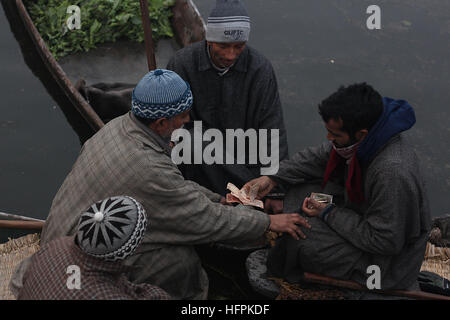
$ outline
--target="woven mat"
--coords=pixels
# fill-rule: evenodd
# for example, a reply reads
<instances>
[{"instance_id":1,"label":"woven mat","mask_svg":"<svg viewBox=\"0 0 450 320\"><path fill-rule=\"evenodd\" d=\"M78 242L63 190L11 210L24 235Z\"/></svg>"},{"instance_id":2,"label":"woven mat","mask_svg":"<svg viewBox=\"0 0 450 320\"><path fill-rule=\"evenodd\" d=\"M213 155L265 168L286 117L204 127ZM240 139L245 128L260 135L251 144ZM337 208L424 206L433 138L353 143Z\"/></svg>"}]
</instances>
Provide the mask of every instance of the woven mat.
<instances>
[{"instance_id":1,"label":"woven mat","mask_svg":"<svg viewBox=\"0 0 450 320\"><path fill-rule=\"evenodd\" d=\"M424 260L420 271L427 271L435 273L442 277L450 280L450 248L437 247L429 242L428 241L426 249Z\"/></svg>"},{"instance_id":2,"label":"woven mat","mask_svg":"<svg viewBox=\"0 0 450 320\"><path fill-rule=\"evenodd\" d=\"M343 292L338 289L311 289L305 288L298 284L292 284L288 283L281 279L277 278L268 278L280 286L280 293L275 300L345 300L345 296Z\"/></svg>"},{"instance_id":3,"label":"woven mat","mask_svg":"<svg viewBox=\"0 0 450 320\"><path fill-rule=\"evenodd\" d=\"M39 250L39 234L31 234L15 239L11 239L6 243L0 245L0 300L14 300L15 298L9 289L9 283L16 266L23 260Z\"/></svg>"}]
</instances>

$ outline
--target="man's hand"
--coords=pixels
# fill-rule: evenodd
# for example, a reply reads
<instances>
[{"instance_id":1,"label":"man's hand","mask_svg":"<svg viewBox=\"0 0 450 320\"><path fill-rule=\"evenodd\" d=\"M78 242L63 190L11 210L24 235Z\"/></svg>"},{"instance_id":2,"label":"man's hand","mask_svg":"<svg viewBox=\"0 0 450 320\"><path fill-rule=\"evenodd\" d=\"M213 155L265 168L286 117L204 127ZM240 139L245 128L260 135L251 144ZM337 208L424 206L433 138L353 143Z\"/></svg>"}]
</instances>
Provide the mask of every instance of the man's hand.
<instances>
[{"instance_id":1,"label":"man's hand","mask_svg":"<svg viewBox=\"0 0 450 320\"><path fill-rule=\"evenodd\" d=\"M315 200L308 197L306 197L303 203L302 208L303 212L304 212L309 216L316 216L320 214L327 205L326 203L321 203Z\"/></svg>"},{"instance_id":2,"label":"man's hand","mask_svg":"<svg viewBox=\"0 0 450 320\"><path fill-rule=\"evenodd\" d=\"M267 198L265 201L264 208L264 212L271 214L275 214L283 212L283 204L284 204L282 199L273 199Z\"/></svg>"},{"instance_id":3,"label":"man's hand","mask_svg":"<svg viewBox=\"0 0 450 320\"><path fill-rule=\"evenodd\" d=\"M269 193L277 184L276 182L267 176L261 176L261 177L251 180L245 184L242 188L248 194L250 193L251 187L257 185L259 186L258 191L256 198L261 199Z\"/></svg>"},{"instance_id":4,"label":"man's hand","mask_svg":"<svg viewBox=\"0 0 450 320\"><path fill-rule=\"evenodd\" d=\"M308 223L308 221L296 213L292 214L285 214L269 215L270 219L270 223L269 230L276 232L286 232L290 234L294 239L299 240L299 236L305 239L306 237L301 230L299 226L300 225L307 228L312 228Z\"/></svg>"}]
</instances>

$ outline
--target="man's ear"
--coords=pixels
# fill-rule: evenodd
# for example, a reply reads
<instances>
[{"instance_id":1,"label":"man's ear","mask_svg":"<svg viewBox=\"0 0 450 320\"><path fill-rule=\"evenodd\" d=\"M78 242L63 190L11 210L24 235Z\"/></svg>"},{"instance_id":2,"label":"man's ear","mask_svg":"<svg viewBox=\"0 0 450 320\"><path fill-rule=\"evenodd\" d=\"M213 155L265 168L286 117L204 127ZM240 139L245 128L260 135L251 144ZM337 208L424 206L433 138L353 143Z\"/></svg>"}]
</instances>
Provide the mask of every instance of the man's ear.
<instances>
[{"instance_id":1,"label":"man's ear","mask_svg":"<svg viewBox=\"0 0 450 320\"><path fill-rule=\"evenodd\" d=\"M357 140L357 141L361 142L368 134L368 130L367 129L363 129L356 132L355 136Z\"/></svg>"},{"instance_id":2,"label":"man's ear","mask_svg":"<svg viewBox=\"0 0 450 320\"><path fill-rule=\"evenodd\" d=\"M161 135L165 130L166 128L168 119L164 118L159 118L150 124L149 127L154 131Z\"/></svg>"},{"instance_id":3,"label":"man's ear","mask_svg":"<svg viewBox=\"0 0 450 320\"><path fill-rule=\"evenodd\" d=\"M163 128L166 124L167 119L165 118L161 118L157 119L157 120L153 122L157 128Z\"/></svg>"}]
</instances>

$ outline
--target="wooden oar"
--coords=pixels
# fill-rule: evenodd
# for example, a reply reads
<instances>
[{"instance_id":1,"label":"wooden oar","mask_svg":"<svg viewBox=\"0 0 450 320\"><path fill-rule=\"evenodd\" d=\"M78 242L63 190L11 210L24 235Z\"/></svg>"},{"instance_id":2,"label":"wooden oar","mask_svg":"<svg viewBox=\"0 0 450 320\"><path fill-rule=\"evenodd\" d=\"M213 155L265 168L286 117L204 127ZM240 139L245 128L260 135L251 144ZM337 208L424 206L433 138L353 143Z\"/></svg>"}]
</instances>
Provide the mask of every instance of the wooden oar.
<instances>
[{"instance_id":1,"label":"wooden oar","mask_svg":"<svg viewBox=\"0 0 450 320\"><path fill-rule=\"evenodd\" d=\"M150 19L147 0L140 0L140 6L141 10L142 20L144 31L144 35L147 58L149 71L156 69L156 64L152 34Z\"/></svg>"},{"instance_id":2,"label":"wooden oar","mask_svg":"<svg viewBox=\"0 0 450 320\"><path fill-rule=\"evenodd\" d=\"M375 293L384 294L394 296L398 296L421 300L446 300L450 301L450 297L431 293L420 291L394 290L370 290L366 287L365 287L354 281L342 280L324 276L306 272L304 274L304 280L308 282L321 284L362 291L369 291Z\"/></svg>"}]
</instances>

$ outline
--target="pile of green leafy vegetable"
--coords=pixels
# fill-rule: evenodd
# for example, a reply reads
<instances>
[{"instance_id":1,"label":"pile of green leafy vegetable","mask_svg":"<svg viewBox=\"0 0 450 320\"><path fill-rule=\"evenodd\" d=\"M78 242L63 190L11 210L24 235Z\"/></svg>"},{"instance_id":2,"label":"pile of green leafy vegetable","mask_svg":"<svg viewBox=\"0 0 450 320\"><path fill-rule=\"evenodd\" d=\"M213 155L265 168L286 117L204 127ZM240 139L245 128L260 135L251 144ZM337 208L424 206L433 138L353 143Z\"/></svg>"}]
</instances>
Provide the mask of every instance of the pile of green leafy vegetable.
<instances>
[{"instance_id":1,"label":"pile of green leafy vegetable","mask_svg":"<svg viewBox=\"0 0 450 320\"><path fill-rule=\"evenodd\" d=\"M144 42L144 37L139 0L24 0L25 4L35 25L55 58L57 59L72 53L86 51L96 47L99 43L112 42L122 38L137 42ZM170 7L174 5L175 0L149 0L148 4L154 42L163 37L173 37L173 32L169 20L172 14ZM67 26L67 19L72 15L67 12L67 8L72 5L76 5L80 8L81 28L70 30Z\"/></svg>"}]
</instances>

